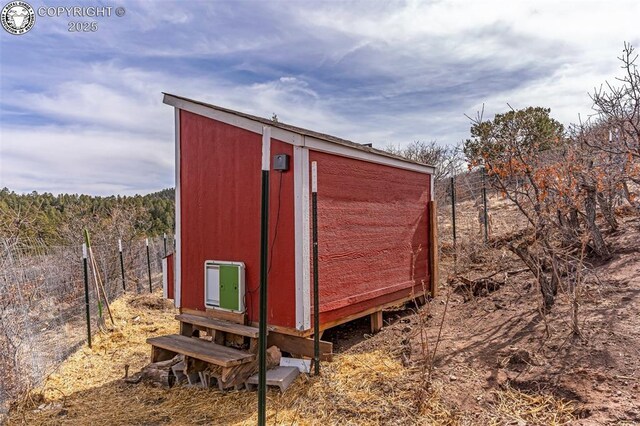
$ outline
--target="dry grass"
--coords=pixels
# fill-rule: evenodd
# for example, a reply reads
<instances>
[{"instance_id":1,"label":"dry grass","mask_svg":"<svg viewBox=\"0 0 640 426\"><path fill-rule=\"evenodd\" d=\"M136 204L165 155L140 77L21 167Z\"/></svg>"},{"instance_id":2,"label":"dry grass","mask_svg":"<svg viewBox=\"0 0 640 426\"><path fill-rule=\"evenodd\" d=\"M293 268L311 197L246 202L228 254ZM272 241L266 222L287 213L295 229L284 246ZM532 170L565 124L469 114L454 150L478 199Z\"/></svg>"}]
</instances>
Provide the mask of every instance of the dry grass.
<instances>
[{"instance_id":1,"label":"dry grass","mask_svg":"<svg viewBox=\"0 0 640 426\"><path fill-rule=\"evenodd\" d=\"M176 425L209 424L249 425L256 423L257 396L254 392L239 391L221 392L217 390L183 387L164 389L145 384L131 385L123 382L125 364L130 365L130 375L148 363L149 346L144 342L147 337L177 332L177 323L173 318L175 312L154 300L126 296L113 304L117 328L107 334L96 336L93 349L81 348L38 388L13 407L8 424L51 425L63 424L78 425L97 423L116 425L167 424ZM421 381L419 372L403 366L393 354L394 338L385 339L382 333L366 343L367 351L358 348L336 356L334 362L325 364L321 378L302 376L283 394L273 390L268 393L268 424L302 425L455 424L468 423L455 409L445 406L440 397L447 390L441 383L435 383L427 390ZM553 399L535 400L528 395L511 391L498 396L494 411L489 417L493 419L536 421L549 418L559 425L568 407Z\"/></svg>"},{"instance_id":2,"label":"dry grass","mask_svg":"<svg viewBox=\"0 0 640 426\"><path fill-rule=\"evenodd\" d=\"M547 394L530 394L508 387L504 390L495 392L495 407L498 417L491 423L496 425L500 424L504 424L505 418L515 424L538 425L563 425L567 424L575 419L575 407L573 402L568 402Z\"/></svg>"}]
</instances>

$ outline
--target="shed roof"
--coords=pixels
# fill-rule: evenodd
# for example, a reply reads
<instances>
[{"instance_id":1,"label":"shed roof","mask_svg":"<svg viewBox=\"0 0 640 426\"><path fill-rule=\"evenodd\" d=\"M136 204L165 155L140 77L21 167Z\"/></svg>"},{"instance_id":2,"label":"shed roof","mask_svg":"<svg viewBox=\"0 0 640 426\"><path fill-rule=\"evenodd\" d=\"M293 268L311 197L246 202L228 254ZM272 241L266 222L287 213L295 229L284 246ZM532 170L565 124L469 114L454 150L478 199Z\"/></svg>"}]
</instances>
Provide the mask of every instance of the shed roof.
<instances>
[{"instance_id":1,"label":"shed roof","mask_svg":"<svg viewBox=\"0 0 640 426\"><path fill-rule=\"evenodd\" d=\"M179 107L176 102L172 98L214 110L250 120L261 124L291 132L299 135L306 136L335 144L357 149L362 151L416 165L432 169L430 172L434 173L435 166L419 162L375 148L337 137L288 124L222 107L188 98L168 93L162 92L164 96L164 103L172 106Z\"/></svg>"}]
</instances>

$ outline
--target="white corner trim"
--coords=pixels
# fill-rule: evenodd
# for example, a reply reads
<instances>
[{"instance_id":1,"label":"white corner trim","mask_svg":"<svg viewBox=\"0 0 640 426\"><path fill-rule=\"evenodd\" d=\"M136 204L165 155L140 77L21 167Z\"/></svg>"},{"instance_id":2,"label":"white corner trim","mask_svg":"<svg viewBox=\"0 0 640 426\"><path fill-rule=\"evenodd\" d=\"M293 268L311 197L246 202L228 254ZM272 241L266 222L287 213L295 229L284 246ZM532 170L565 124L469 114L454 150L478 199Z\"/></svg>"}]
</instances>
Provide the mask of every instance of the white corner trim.
<instances>
[{"instance_id":1,"label":"white corner trim","mask_svg":"<svg viewBox=\"0 0 640 426\"><path fill-rule=\"evenodd\" d=\"M253 133L262 134L263 123L247 118L201 105L197 103L191 102L165 94L164 97L164 103L175 107L175 108L190 112L195 114L213 119L227 124L253 132Z\"/></svg>"},{"instance_id":2,"label":"white corner trim","mask_svg":"<svg viewBox=\"0 0 640 426\"><path fill-rule=\"evenodd\" d=\"M315 138L277 127L272 126L271 138L297 146L305 146L314 150L338 155L407 170L430 174L434 174L435 167L413 163L367 151L350 146ZM164 103L189 112L215 120L262 135L264 123L252 119L216 109L167 94L164 94Z\"/></svg>"},{"instance_id":3,"label":"white corner trim","mask_svg":"<svg viewBox=\"0 0 640 426\"><path fill-rule=\"evenodd\" d=\"M271 138L271 127L265 125L262 130L262 171L270 171L270 160Z\"/></svg>"},{"instance_id":4,"label":"white corner trim","mask_svg":"<svg viewBox=\"0 0 640 426\"><path fill-rule=\"evenodd\" d=\"M314 161L311 163L312 169L312 190L311 188L312 193L317 193L317 163L318 162Z\"/></svg>"},{"instance_id":5,"label":"white corner trim","mask_svg":"<svg viewBox=\"0 0 640 426\"><path fill-rule=\"evenodd\" d=\"M431 201L435 201L435 183L434 174L433 174L431 175L430 176L430 195Z\"/></svg>"},{"instance_id":6,"label":"white corner trim","mask_svg":"<svg viewBox=\"0 0 640 426\"><path fill-rule=\"evenodd\" d=\"M310 260L309 195L309 154L308 149L298 146L294 146L293 153L294 187L294 215L295 237L295 251L296 329L301 330L306 330L310 328Z\"/></svg>"},{"instance_id":7,"label":"white corner trim","mask_svg":"<svg viewBox=\"0 0 640 426\"><path fill-rule=\"evenodd\" d=\"M306 135L305 139L305 147L318 151L369 162L417 172L429 174L433 174L434 168L430 166L407 162L402 160L377 154L348 146L326 141L312 137Z\"/></svg>"},{"instance_id":8,"label":"white corner trim","mask_svg":"<svg viewBox=\"0 0 640 426\"><path fill-rule=\"evenodd\" d=\"M168 269L168 262L167 257L163 257L162 260L162 280L163 298L167 299L168 295L168 279L167 275Z\"/></svg>"},{"instance_id":9,"label":"white corner trim","mask_svg":"<svg viewBox=\"0 0 640 426\"><path fill-rule=\"evenodd\" d=\"M176 107L175 110L175 236L174 285L174 303L177 308L181 307L181 187L180 146L180 109Z\"/></svg>"}]
</instances>

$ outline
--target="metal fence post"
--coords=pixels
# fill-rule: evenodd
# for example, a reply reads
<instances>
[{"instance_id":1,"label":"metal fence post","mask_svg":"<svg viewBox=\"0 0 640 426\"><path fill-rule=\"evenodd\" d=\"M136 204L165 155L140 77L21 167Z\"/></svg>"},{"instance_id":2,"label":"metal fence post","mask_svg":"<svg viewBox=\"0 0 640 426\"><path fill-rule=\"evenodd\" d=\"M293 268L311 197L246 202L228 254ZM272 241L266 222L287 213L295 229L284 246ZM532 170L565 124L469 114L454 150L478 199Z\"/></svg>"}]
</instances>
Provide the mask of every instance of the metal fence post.
<instances>
[{"instance_id":1,"label":"metal fence post","mask_svg":"<svg viewBox=\"0 0 640 426\"><path fill-rule=\"evenodd\" d=\"M149 240L147 237L145 241L146 243L146 250L147 262L148 272L149 290L151 294L153 292L152 285L151 272L149 244Z\"/></svg>"},{"instance_id":2,"label":"metal fence post","mask_svg":"<svg viewBox=\"0 0 640 426\"><path fill-rule=\"evenodd\" d=\"M484 240L486 244L488 241L488 216L486 188L485 174L486 170L484 166L482 169L482 194L483 198L484 220Z\"/></svg>"},{"instance_id":3,"label":"metal fence post","mask_svg":"<svg viewBox=\"0 0 640 426\"><path fill-rule=\"evenodd\" d=\"M266 426L266 374L267 366L266 362L267 334L267 304L268 266L269 200L270 145L271 139L271 130L269 126L263 127L262 148L262 181L261 214L260 267L259 320L259 343L258 357L259 361L258 400L258 426Z\"/></svg>"},{"instance_id":4,"label":"metal fence post","mask_svg":"<svg viewBox=\"0 0 640 426\"><path fill-rule=\"evenodd\" d=\"M168 256L167 255L167 235L165 232L163 235L164 257Z\"/></svg>"},{"instance_id":5,"label":"metal fence post","mask_svg":"<svg viewBox=\"0 0 640 426\"><path fill-rule=\"evenodd\" d=\"M312 227L313 249L313 285L314 307L314 371L315 375L320 375L320 337L319 314L319 290L318 281L319 277L318 270L318 235L317 212L317 162L313 161L312 164Z\"/></svg>"},{"instance_id":6,"label":"metal fence post","mask_svg":"<svg viewBox=\"0 0 640 426\"><path fill-rule=\"evenodd\" d=\"M126 292L125 272L124 268L123 251L122 245L122 241L120 238L118 241L119 256L120 260L121 272L123 291Z\"/></svg>"},{"instance_id":7,"label":"metal fence post","mask_svg":"<svg viewBox=\"0 0 640 426\"><path fill-rule=\"evenodd\" d=\"M455 264L457 260L457 247L456 224L456 203L455 182L455 178L453 175L450 180L451 186L451 196L452 218L452 228L453 238L454 260Z\"/></svg>"},{"instance_id":8,"label":"metal fence post","mask_svg":"<svg viewBox=\"0 0 640 426\"><path fill-rule=\"evenodd\" d=\"M84 281L85 303L86 316L87 332L87 339L88 345L91 349L92 344L91 339L90 307L89 294L88 272L87 253L87 247L84 242L82 245L82 255L83 263Z\"/></svg>"}]
</instances>

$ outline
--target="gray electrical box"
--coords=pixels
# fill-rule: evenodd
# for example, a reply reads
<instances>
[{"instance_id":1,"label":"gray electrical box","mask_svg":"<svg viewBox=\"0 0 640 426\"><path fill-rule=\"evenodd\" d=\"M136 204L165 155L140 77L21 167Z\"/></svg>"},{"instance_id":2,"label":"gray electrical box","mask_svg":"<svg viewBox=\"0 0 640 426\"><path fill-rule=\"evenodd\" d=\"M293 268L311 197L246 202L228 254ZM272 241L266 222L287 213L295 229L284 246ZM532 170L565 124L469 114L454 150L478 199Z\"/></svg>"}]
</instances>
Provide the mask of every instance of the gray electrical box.
<instances>
[{"instance_id":1,"label":"gray electrical box","mask_svg":"<svg viewBox=\"0 0 640 426\"><path fill-rule=\"evenodd\" d=\"M285 154L278 154L273 156L273 169L277 171L288 171L289 169L289 155Z\"/></svg>"}]
</instances>

